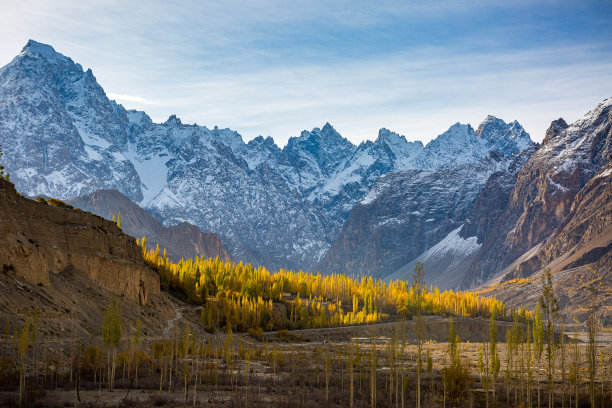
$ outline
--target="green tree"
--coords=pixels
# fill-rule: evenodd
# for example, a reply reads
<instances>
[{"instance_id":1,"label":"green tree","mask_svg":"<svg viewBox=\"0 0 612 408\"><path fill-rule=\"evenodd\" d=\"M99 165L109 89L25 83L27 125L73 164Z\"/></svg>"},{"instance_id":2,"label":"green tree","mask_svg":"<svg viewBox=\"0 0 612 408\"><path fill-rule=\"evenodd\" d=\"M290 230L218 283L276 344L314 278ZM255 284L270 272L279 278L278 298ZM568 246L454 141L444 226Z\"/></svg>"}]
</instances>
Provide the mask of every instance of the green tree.
<instances>
[{"instance_id":1,"label":"green tree","mask_svg":"<svg viewBox=\"0 0 612 408\"><path fill-rule=\"evenodd\" d=\"M24 407L25 401L25 377L27 365L27 351L29 346L30 338L30 323L29 318L22 328L19 337L18 347L19 365L19 371L20 375L19 382L20 386L19 395L19 405Z\"/></svg>"},{"instance_id":2,"label":"green tree","mask_svg":"<svg viewBox=\"0 0 612 408\"><path fill-rule=\"evenodd\" d=\"M421 262L417 262L414 267L413 284L414 308L416 321L417 343L417 402L416 407L421 408L421 384L422 360L422 353L424 337L424 323L421 315L423 306L423 289L425 285L424 278L423 264Z\"/></svg>"},{"instance_id":3,"label":"green tree","mask_svg":"<svg viewBox=\"0 0 612 408\"><path fill-rule=\"evenodd\" d=\"M544 330L544 326L541 305L542 304L538 303L534 320L533 335L534 350L535 358L537 363L536 370L539 370L541 357L543 352L544 344L544 339L545 335ZM538 408L540 407L540 388L538 385L538 393L537 398Z\"/></svg>"},{"instance_id":4,"label":"green tree","mask_svg":"<svg viewBox=\"0 0 612 408\"><path fill-rule=\"evenodd\" d=\"M482 386L485 393L486 408L490 407L489 406L489 389L488 385L489 381L489 361L488 352L487 348L480 344L479 348L479 352L477 362L477 367L480 374Z\"/></svg>"},{"instance_id":5,"label":"green tree","mask_svg":"<svg viewBox=\"0 0 612 408\"><path fill-rule=\"evenodd\" d=\"M138 369L142 361L142 355L140 351L142 325L141 321L138 317L135 324L135 328L134 337L132 342L133 350L132 355L132 359L135 369L135 388L138 388Z\"/></svg>"},{"instance_id":6,"label":"green tree","mask_svg":"<svg viewBox=\"0 0 612 408\"><path fill-rule=\"evenodd\" d=\"M500 368L500 361L497 349L498 335L498 330L497 323L495 319L495 309L491 315L490 322L490 339L489 343L490 367L489 369L494 401L496 397L496 386Z\"/></svg>"},{"instance_id":7,"label":"green tree","mask_svg":"<svg viewBox=\"0 0 612 408\"><path fill-rule=\"evenodd\" d=\"M542 294L540 300L540 305L542 310L545 323L544 332L546 344L547 371L548 389L548 407L552 408L553 404L553 399L554 363L556 343L554 336L554 328L555 322L558 318L559 306L554 294L552 278L552 274L550 269L546 269L542 277Z\"/></svg>"},{"instance_id":8,"label":"green tree","mask_svg":"<svg viewBox=\"0 0 612 408\"><path fill-rule=\"evenodd\" d=\"M120 345L122 332L122 313L119 305L115 300L107 306L104 314L102 324L102 336L103 344L108 352L108 383L109 389L113 390L114 384L117 351Z\"/></svg>"},{"instance_id":9,"label":"green tree","mask_svg":"<svg viewBox=\"0 0 612 408\"><path fill-rule=\"evenodd\" d=\"M453 402L459 402L466 394L471 382L471 376L468 368L461 362L459 350L460 341L455 328L453 319L451 316L449 331L448 345L448 350L447 350L450 361L450 365L444 369L444 380L446 383L445 389L446 389Z\"/></svg>"}]
</instances>

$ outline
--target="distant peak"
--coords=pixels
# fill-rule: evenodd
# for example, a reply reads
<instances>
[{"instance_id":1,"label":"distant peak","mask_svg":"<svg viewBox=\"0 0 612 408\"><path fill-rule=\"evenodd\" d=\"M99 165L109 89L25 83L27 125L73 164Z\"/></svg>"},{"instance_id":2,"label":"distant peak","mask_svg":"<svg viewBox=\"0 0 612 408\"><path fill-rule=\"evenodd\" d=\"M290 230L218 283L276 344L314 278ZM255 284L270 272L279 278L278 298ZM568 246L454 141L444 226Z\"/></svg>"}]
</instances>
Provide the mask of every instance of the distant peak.
<instances>
[{"instance_id":1,"label":"distant peak","mask_svg":"<svg viewBox=\"0 0 612 408\"><path fill-rule=\"evenodd\" d=\"M27 43L22 50L22 52L26 50L38 50L51 52L55 53L55 52L54 48L50 45L35 41L36 40L29 39Z\"/></svg>"},{"instance_id":2,"label":"distant peak","mask_svg":"<svg viewBox=\"0 0 612 408\"><path fill-rule=\"evenodd\" d=\"M55 51L55 49L50 45L38 42L34 40L30 39L27 43L22 50L20 55L28 55L41 56L51 62L62 61L68 60L67 58L61 54Z\"/></svg>"},{"instance_id":3,"label":"distant peak","mask_svg":"<svg viewBox=\"0 0 612 408\"><path fill-rule=\"evenodd\" d=\"M545 137L542 144L546 144L549 140L557 135L569 127L569 126L563 118L559 118L559 119L552 121L551 124L547 130L545 134Z\"/></svg>"},{"instance_id":4,"label":"distant peak","mask_svg":"<svg viewBox=\"0 0 612 408\"><path fill-rule=\"evenodd\" d=\"M395 140L398 139L403 139L404 143L406 140L404 136L400 135L397 133L389 130L385 128L381 128L378 133L378 140L387 140L387 141L391 139Z\"/></svg>"},{"instance_id":5,"label":"distant peak","mask_svg":"<svg viewBox=\"0 0 612 408\"><path fill-rule=\"evenodd\" d=\"M265 137L261 135L260 135L248 142L248 144L257 145L274 145L275 143L274 139L270 136Z\"/></svg>"},{"instance_id":6,"label":"distant peak","mask_svg":"<svg viewBox=\"0 0 612 408\"><path fill-rule=\"evenodd\" d=\"M468 124L466 125L459 123L461 122L457 122L450 126L448 130L451 131L449 130L467 129L471 128L471 125Z\"/></svg>"},{"instance_id":7,"label":"distant peak","mask_svg":"<svg viewBox=\"0 0 612 408\"><path fill-rule=\"evenodd\" d=\"M379 137L380 137L392 134L396 134L397 133L393 132L386 128L381 128L379 131Z\"/></svg>"},{"instance_id":8,"label":"distant peak","mask_svg":"<svg viewBox=\"0 0 612 408\"><path fill-rule=\"evenodd\" d=\"M165 123L170 125L175 124L181 125L182 123L180 119L174 114L172 114L167 120ZM215 128L216 129L217 129L216 125Z\"/></svg>"},{"instance_id":9,"label":"distant peak","mask_svg":"<svg viewBox=\"0 0 612 408\"><path fill-rule=\"evenodd\" d=\"M500 119L495 116L488 114L490 115L487 115L484 121L485 122L496 122L501 120L502 122L504 121Z\"/></svg>"}]
</instances>

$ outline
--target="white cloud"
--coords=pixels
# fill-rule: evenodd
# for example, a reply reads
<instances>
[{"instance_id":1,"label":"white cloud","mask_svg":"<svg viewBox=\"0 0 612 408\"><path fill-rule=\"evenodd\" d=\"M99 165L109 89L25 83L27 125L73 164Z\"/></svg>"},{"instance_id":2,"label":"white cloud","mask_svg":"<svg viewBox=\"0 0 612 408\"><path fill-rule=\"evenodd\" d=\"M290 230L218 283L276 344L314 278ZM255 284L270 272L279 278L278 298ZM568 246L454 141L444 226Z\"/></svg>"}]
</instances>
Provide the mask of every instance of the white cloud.
<instances>
[{"instance_id":1,"label":"white cloud","mask_svg":"<svg viewBox=\"0 0 612 408\"><path fill-rule=\"evenodd\" d=\"M162 105L158 102L140 96L115 93L107 93L107 97L118 102L123 103L141 105Z\"/></svg>"}]
</instances>

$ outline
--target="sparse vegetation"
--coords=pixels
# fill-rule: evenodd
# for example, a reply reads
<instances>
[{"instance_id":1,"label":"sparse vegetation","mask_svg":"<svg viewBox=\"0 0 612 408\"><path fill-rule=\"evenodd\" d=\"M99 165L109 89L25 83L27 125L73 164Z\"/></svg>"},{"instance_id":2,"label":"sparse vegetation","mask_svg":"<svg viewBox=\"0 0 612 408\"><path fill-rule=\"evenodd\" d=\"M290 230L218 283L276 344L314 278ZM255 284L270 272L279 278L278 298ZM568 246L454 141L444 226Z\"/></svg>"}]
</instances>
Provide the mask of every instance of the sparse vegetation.
<instances>
[{"instance_id":1,"label":"sparse vegetation","mask_svg":"<svg viewBox=\"0 0 612 408\"><path fill-rule=\"evenodd\" d=\"M10 181L10 175L9 173L4 171L4 166L0 164L0 177L7 181ZM1 145L0 146L0 158L2 158L4 156Z\"/></svg>"},{"instance_id":2,"label":"sparse vegetation","mask_svg":"<svg viewBox=\"0 0 612 408\"><path fill-rule=\"evenodd\" d=\"M46 203L53 206L61 208L73 209L74 207L71 205L67 204L64 202L58 199L52 198L48 198L47 200L46 198Z\"/></svg>"}]
</instances>

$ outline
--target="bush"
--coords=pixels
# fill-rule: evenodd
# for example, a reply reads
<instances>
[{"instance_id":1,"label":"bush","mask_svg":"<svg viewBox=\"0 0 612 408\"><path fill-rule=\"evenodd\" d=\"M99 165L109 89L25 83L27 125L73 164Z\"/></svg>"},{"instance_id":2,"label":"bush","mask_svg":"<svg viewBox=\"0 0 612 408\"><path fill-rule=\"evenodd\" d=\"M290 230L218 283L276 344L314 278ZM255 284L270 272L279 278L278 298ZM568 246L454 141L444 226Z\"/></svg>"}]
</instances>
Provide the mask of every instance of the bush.
<instances>
[{"instance_id":1,"label":"bush","mask_svg":"<svg viewBox=\"0 0 612 408\"><path fill-rule=\"evenodd\" d=\"M43 197L39 196L38 197L37 196L35 200L38 202L47 204L46 203L46 201Z\"/></svg>"},{"instance_id":2,"label":"bush","mask_svg":"<svg viewBox=\"0 0 612 408\"><path fill-rule=\"evenodd\" d=\"M248 330L248 334L253 338L257 340L262 340L263 336L263 331L261 327L256 328L258 329L249 328Z\"/></svg>"},{"instance_id":3,"label":"bush","mask_svg":"<svg viewBox=\"0 0 612 408\"><path fill-rule=\"evenodd\" d=\"M448 367L443 369L444 380L446 383L447 392L451 400L458 402L467 397L468 391L473 381L472 375L467 365L459 360L457 360Z\"/></svg>"},{"instance_id":4,"label":"bush","mask_svg":"<svg viewBox=\"0 0 612 408\"><path fill-rule=\"evenodd\" d=\"M45 201L49 204L56 207L63 208L73 209L73 206L66 203L60 200L52 198L50 198Z\"/></svg>"},{"instance_id":5,"label":"bush","mask_svg":"<svg viewBox=\"0 0 612 408\"><path fill-rule=\"evenodd\" d=\"M309 341L302 336L290 332L286 329L282 329L278 331L277 332L277 337L282 341L290 342L303 341Z\"/></svg>"},{"instance_id":6,"label":"bush","mask_svg":"<svg viewBox=\"0 0 612 408\"><path fill-rule=\"evenodd\" d=\"M104 361L105 356L101 348L97 346L87 346L83 351L81 358L81 363L83 371L88 372L93 374L95 370L97 370Z\"/></svg>"}]
</instances>

